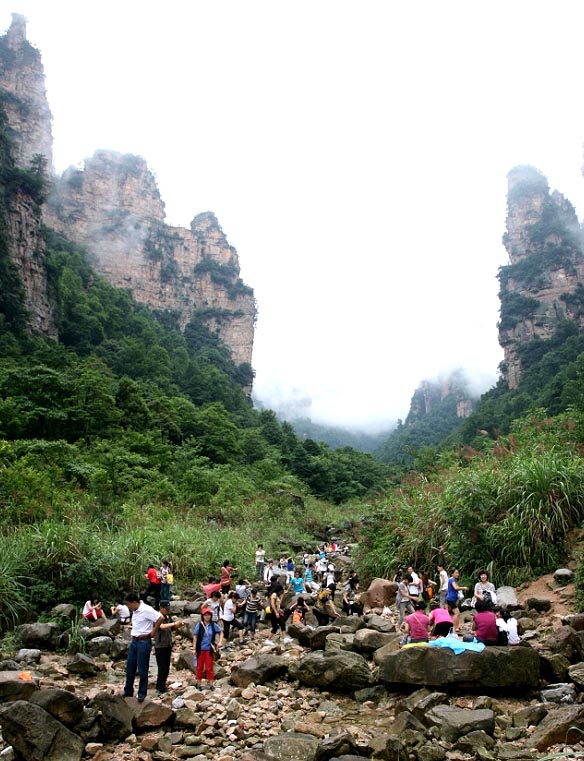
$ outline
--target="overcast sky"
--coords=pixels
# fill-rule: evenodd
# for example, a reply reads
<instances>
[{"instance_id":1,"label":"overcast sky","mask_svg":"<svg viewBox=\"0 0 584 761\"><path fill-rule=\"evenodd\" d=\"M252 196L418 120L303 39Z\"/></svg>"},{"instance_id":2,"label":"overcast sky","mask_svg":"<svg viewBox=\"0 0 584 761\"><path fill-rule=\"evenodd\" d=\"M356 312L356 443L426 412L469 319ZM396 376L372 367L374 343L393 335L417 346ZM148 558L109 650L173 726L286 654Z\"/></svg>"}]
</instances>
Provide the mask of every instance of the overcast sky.
<instances>
[{"instance_id":1,"label":"overcast sky","mask_svg":"<svg viewBox=\"0 0 584 761\"><path fill-rule=\"evenodd\" d=\"M581 172L584 125L581 38L584 27L584 2L521 0L394 2L390 0L207 0L115 0L1 0L2 29L9 27L11 11L28 18L28 38L42 53L52 114L56 168L59 172L104 148L142 155L157 177L169 223L187 227L196 213L212 209L239 254L243 279L254 288L259 310L254 352L255 394L269 405L288 398L311 399L310 415L320 421L369 428L407 416L411 396L421 381L462 365L484 390L495 382L502 352L497 343L497 268L508 260L500 240L505 228L506 174L515 164L532 163L572 201L582 219L584 184Z\"/></svg>"}]
</instances>

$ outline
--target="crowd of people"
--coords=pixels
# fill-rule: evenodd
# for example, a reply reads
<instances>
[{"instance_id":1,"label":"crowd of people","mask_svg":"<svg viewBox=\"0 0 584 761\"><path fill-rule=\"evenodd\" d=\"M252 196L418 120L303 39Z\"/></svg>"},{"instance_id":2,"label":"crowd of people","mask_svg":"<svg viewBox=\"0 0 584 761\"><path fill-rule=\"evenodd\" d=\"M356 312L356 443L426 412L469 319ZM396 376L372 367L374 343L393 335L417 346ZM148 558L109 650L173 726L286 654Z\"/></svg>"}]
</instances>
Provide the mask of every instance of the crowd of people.
<instances>
[{"instance_id":1,"label":"crowd of people","mask_svg":"<svg viewBox=\"0 0 584 761\"><path fill-rule=\"evenodd\" d=\"M326 625L343 614L361 616L364 610L358 575L352 569L343 574L333 563L338 554L347 554L348 550L333 543L317 547L316 552L305 552L300 563L290 556L281 556L278 560L267 558L263 546L259 544L254 556L256 579L252 582L241 576L228 558L221 565L218 575L199 585L203 594L199 620L192 631L194 665L197 684L205 680L209 690L214 688L214 661L221 649L256 639L257 624L260 620L269 625L269 633L262 643L273 644L284 638L289 624L307 625L307 618L311 613L318 625ZM188 621L175 621L171 616L171 593L174 580L172 562L164 560L159 569L150 564L145 574L146 585L143 594L129 593L124 600L117 599L110 611L123 625L131 625L131 638L126 667L125 697L133 696L135 677L139 673L138 700L143 701L146 695L150 655L153 647L157 664L156 695L166 692L171 659L173 629L190 626ZM428 642L431 638L461 636L460 607L469 588L461 583L460 569L456 568L449 575L443 565L437 564L435 580L425 573L417 574L413 567L399 568L394 578L396 585L396 626L402 633L401 646ZM519 644L516 620L497 604L496 590L486 570L480 570L469 605L474 609L471 628L462 638L490 645ZM87 622L97 622L106 618L102 602L94 594L85 604L82 615Z\"/></svg>"}]
</instances>

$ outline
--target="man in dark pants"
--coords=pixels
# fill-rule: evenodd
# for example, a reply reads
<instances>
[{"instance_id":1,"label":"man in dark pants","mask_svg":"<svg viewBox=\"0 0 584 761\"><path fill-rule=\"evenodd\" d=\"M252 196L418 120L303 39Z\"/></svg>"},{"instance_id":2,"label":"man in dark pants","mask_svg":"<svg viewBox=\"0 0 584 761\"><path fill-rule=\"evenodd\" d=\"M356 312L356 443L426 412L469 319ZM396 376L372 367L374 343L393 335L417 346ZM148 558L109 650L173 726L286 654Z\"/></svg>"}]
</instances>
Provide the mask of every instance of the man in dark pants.
<instances>
[{"instance_id":1,"label":"man in dark pants","mask_svg":"<svg viewBox=\"0 0 584 761\"><path fill-rule=\"evenodd\" d=\"M129 593L126 597L126 603L132 614L131 640L126 663L126 679L124 691L124 697L133 697L136 670L139 675L138 702L144 702L147 692L150 656L152 647L152 640L156 635L163 620L162 615L144 602L134 593Z\"/></svg>"},{"instance_id":2,"label":"man in dark pants","mask_svg":"<svg viewBox=\"0 0 584 761\"><path fill-rule=\"evenodd\" d=\"M154 642L155 654L158 671L156 685L156 695L158 696L166 692L166 684L170 669L172 646L172 630L181 626L183 621L173 621L170 615L170 601L161 600L160 605L160 612L163 616L163 620L158 629Z\"/></svg>"}]
</instances>

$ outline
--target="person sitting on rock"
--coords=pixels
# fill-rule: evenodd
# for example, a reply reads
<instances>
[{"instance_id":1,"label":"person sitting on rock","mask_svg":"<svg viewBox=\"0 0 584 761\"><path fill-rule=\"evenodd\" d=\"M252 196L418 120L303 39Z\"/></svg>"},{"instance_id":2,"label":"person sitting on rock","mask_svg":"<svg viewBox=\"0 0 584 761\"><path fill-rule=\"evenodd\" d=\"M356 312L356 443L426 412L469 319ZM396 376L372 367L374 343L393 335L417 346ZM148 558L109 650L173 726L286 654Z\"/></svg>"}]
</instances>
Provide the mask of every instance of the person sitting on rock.
<instances>
[{"instance_id":1,"label":"person sitting on rock","mask_svg":"<svg viewBox=\"0 0 584 761\"><path fill-rule=\"evenodd\" d=\"M477 600L475 607L475 612L472 625L472 632L477 640L488 646L498 645L498 630L495 613L489 607L488 603L483 600Z\"/></svg>"},{"instance_id":2,"label":"person sitting on rock","mask_svg":"<svg viewBox=\"0 0 584 761\"><path fill-rule=\"evenodd\" d=\"M359 583L357 582L352 583L349 581L345 584L342 601L342 608L344 613L350 616L354 614L358 616L362 615L363 611L363 606L359 599Z\"/></svg>"},{"instance_id":3,"label":"person sitting on rock","mask_svg":"<svg viewBox=\"0 0 584 761\"><path fill-rule=\"evenodd\" d=\"M430 619L425 613L425 601L418 601L414 603L414 612L408 615L402 625L402 629L405 635L400 644L413 643L428 642L429 638L429 633Z\"/></svg>"},{"instance_id":4,"label":"person sitting on rock","mask_svg":"<svg viewBox=\"0 0 584 761\"><path fill-rule=\"evenodd\" d=\"M299 597L295 605L294 604L290 610L291 616L291 624L297 624L306 625L306 621L305 616L309 612L309 608L306 603L303 597Z\"/></svg>"},{"instance_id":5,"label":"person sitting on rock","mask_svg":"<svg viewBox=\"0 0 584 761\"><path fill-rule=\"evenodd\" d=\"M82 613L82 617L86 620L92 622L96 621L99 619L105 619L107 618L103 610L102 603L96 595L93 595L85 604Z\"/></svg>"},{"instance_id":6,"label":"person sitting on rock","mask_svg":"<svg viewBox=\"0 0 584 761\"><path fill-rule=\"evenodd\" d=\"M118 598L115 602L115 605L110 608L111 614L114 617L119 619L121 625L125 625L130 623L131 619L131 613L127 605L124 604L123 600Z\"/></svg>"},{"instance_id":7,"label":"person sitting on rock","mask_svg":"<svg viewBox=\"0 0 584 761\"><path fill-rule=\"evenodd\" d=\"M329 585L318 593L314 607L313 612L320 626L325 626L332 620L340 616L341 615L334 604L334 585Z\"/></svg>"},{"instance_id":8,"label":"person sitting on rock","mask_svg":"<svg viewBox=\"0 0 584 761\"><path fill-rule=\"evenodd\" d=\"M294 575L291 579L288 586L288 591L292 591L294 595L302 594L307 592L304 580L301 574L300 568L294 570Z\"/></svg>"},{"instance_id":9,"label":"person sitting on rock","mask_svg":"<svg viewBox=\"0 0 584 761\"><path fill-rule=\"evenodd\" d=\"M520 644L521 638L518 633L518 628L517 619L512 616L508 610L497 605L494 609L497 625L499 632L499 644L506 644L502 642L501 632L505 632L507 636L507 644L511 646L515 646Z\"/></svg>"},{"instance_id":10,"label":"person sitting on rock","mask_svg":"<svg viewBox=\"0 0 584 761\"><path fill-rule=\"evenodd\" d=\"M314 581L315 568L314 563L311 562L305 572L304 577L305 588L310 592L317 593L320 589L320 585Z\"/></svg>"}]
</instances>

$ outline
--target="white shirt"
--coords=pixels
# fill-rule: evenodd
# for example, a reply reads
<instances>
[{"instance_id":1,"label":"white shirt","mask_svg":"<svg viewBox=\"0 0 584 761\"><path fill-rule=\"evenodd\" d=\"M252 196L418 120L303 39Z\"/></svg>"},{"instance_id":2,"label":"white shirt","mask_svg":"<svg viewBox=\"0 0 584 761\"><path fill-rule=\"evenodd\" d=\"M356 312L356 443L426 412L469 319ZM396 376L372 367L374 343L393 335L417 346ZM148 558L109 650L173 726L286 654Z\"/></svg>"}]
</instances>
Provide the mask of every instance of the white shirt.
<instances>
[{"instance_id":1,"label":"white shirt","mask_svg":"<svg viewBox=\"0 0 584 761\"><path fill-rule=\"evenodd\" d=\"M141 601L139 606L134 612L132 618L132 623L131 636L136 637L150 634L156 621L160 618L163 618L161 614L149 605Z\"/></svg>"},{"instance_id":2,"label":"white shirt","mask_svg":"<svg viewBox=\"0 0 584 761\"><path fill-rule=\"evenodd\" d=\"M265 557L265 550L257 550L255 554L255 560L256 564L264 563Z\"/></svg>"},{"instance_id":3,"label":"white shirt","mask_svg":"<svg viewBox=\"0 0 584 761\"><path fill-rule=\"evenodd\" d=\"M221 618L225 621L233 621L235 616L235 611L236 607L232 599L228 599L225 603L221 614Z\"/></svg>"},{"instance_id":4,"label":"white shirt","mask_svg":"<svg viewBox=\"0 0 584 761\"><path fill-rule=\"evenodd\" d=\"M115 614L120 620L125 621L129 621L131 616L129 608L124 604L119 604Z\"/></svg>"},{"instance_id":5,"label":"white shirt","mask_svg":"<svg viewBox=\"0 0 584 761\"><path fill-rule=\"evenodd\" d=\"M439 590L440 592L449 590L448 589L448 575L445 569L442 569L439 574L440 584Z\"/></svg>"}]
</instances>

